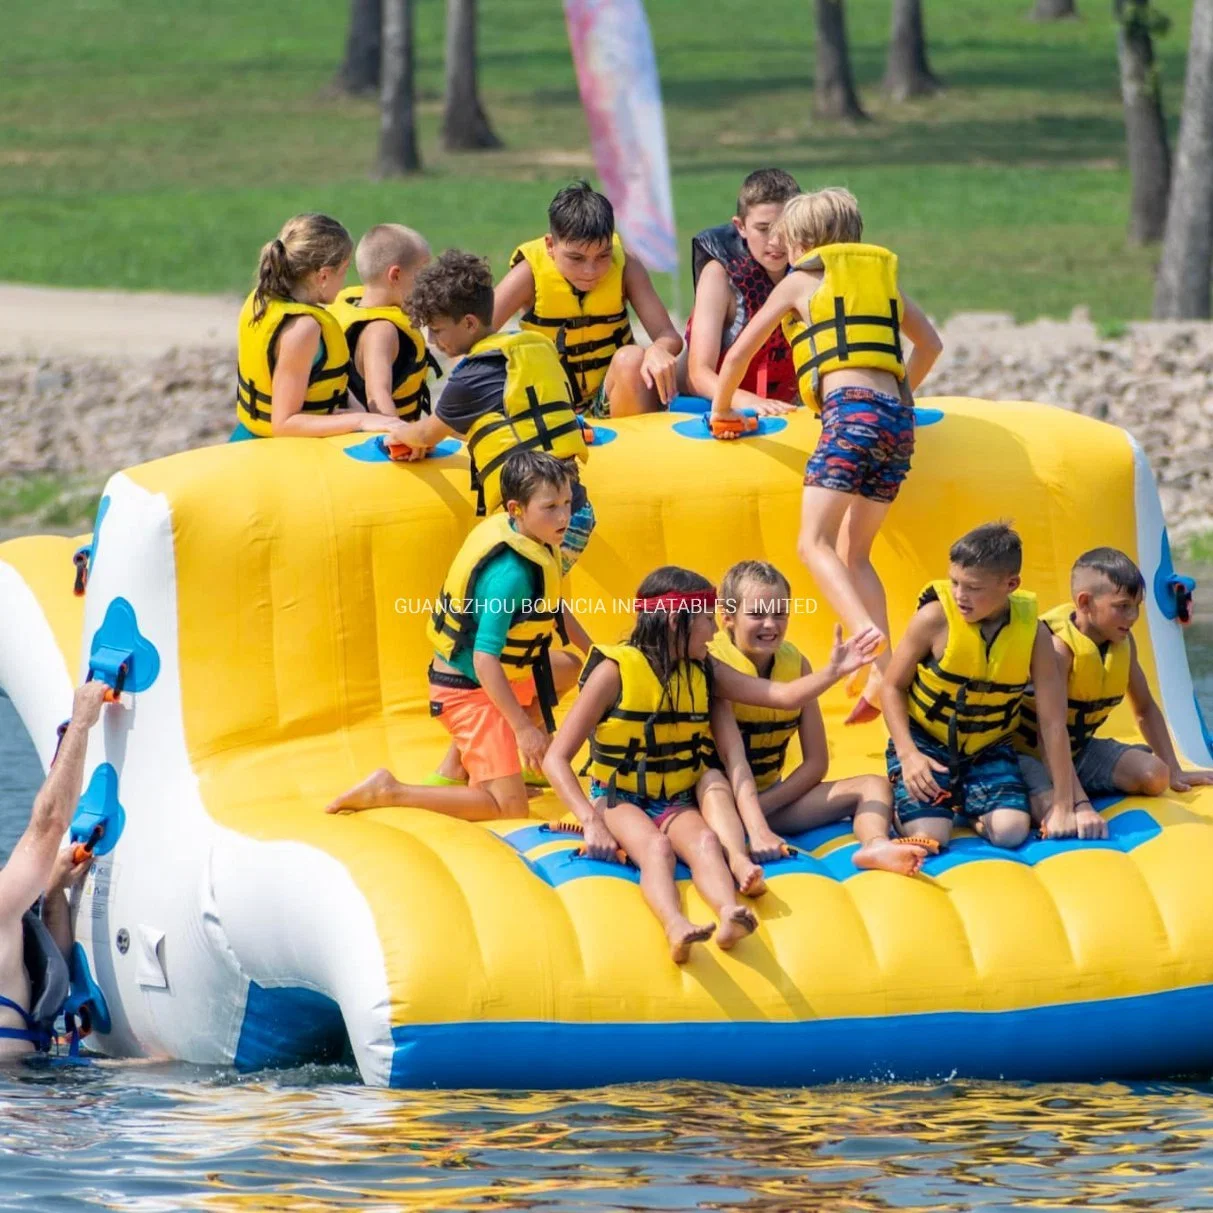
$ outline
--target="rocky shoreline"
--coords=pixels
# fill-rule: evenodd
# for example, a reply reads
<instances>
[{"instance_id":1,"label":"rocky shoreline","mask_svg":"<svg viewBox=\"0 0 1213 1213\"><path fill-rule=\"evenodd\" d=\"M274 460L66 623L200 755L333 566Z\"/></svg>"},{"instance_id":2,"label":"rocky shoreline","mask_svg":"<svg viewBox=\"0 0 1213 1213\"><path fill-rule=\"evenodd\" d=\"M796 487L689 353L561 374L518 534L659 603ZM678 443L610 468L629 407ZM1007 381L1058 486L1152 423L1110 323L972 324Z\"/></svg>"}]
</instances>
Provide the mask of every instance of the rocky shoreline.
<instances>
[{"instance_id":1,"label":"rocky shoreline","mask_svg":"<svg viewBox=\"0 0 1213 1213\"><path fill-rule=\"evenodd\" d=\"M1213 527L1213 325L1133 325L1123 335L1102 339L1084 319L1017 327L1003 317L959 317L944 329L947 357L925 385L922 395L968 395L992 399L1045 401L1126 427L1144 447L1155 471L1173 539L1182 541ZM116 469L186 449L225 440L232 426L232 352L224 348L189 348L131 361L102 358L0 354L0 473L63 477L79 497L81 486L97 490Z\"/></svg>"}]
</instances>

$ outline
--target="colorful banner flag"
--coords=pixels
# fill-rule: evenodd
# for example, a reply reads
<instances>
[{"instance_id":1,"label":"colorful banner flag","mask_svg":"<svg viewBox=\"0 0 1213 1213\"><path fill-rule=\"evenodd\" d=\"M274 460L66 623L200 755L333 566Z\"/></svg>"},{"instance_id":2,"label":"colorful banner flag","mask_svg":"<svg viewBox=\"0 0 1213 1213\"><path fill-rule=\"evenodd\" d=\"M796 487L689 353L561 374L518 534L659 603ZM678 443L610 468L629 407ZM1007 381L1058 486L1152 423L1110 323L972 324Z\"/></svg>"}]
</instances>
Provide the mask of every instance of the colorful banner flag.
<instances>
[{"instance_id":1,"label":"colorful banner flag","mask_svg":"<svg viewBox=\"0 0 1213 1213\"><path fill-rule=\"evenodd\" d=\"M658 72L643 0L563 0L582 103L589 123L593 153L605 192L614 206L621 236L627 246L650 270L674 273L678 267L678 251L671 196L666 135Z\"/></svg>"}]
</instances>

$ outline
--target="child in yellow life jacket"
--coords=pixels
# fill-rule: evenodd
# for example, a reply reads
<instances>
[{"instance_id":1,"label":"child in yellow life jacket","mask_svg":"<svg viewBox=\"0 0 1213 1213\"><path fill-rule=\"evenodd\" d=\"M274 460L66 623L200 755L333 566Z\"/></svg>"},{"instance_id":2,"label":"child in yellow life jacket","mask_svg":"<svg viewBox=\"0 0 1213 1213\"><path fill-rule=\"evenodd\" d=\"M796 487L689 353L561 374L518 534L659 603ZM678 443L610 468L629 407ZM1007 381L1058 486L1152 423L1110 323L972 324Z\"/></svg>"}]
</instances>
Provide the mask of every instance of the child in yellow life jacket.
<instances>
[{"instance_id":1,"label":"child in yellow life jacket","mask_svg":"<svg viewBox=\"0 0 1213 1213\"><path fill-rule=\"evenodd\" d=\"M877 637L874 629L843 644L840 634L826 671L783 683L754 678L708 657L708 644L714 632L715 591L704 577L679 567L664 567L647 576L637 591L637 622L627 643L592 648L581 678L581 693L552 741L543 768L558 796L583 825L586 851L593 858L612 860L617 842L639 869L642 892L665 932L674 961L688 960L691 946L713 934L712 926L692 923L681 910L674 878L676 857L687 863L698 891L719 916L717 945L729 949L758 926L754 911L737 900L737 888L718 841L698 811L696 793L706 771L712 732L719 722L733 720L730 701L783 710L803 705L847 673L873 659ZM587 740L590 747L588 799L573 771L572 761Z\"/></svg>"},{"instance_id":2,"label":"child in yellow life jacket","mask_svg":"<svg viewBox=\"0 0 1213 1213\"><path fill-rule=\"evenodd\" d=\"M449 732L468 780L466 787L450 779L416 785L400 783L388 769L380 769L327 806L330 813L389 806L419 807L471 821L527 816L527 795L521 769L538 772L548 746L552 707L575 678L582 662L572 651L554 648L557 637L583 637L578 646L588 651L589 641L562 600L559 546L570 515L571 486L565 465L542 452L516 452L505 464L500 481L507 507L474 527L450 567L426 633L434 651L429 671L431 712Z\"/></svg>"},{"instance_id":3,"label":"child in yellow life jacket","mask_svg":"<svg viewBox=\"0 0 1213 1213\"><path fill-rule=\"evenodd\" d=\"M260 257L257 286L245 301L238 320L237 424L232 441L271 436L324 436L390 428L393 419L343 411L347 398L349 351L342 327L327 309L342 288L353 246L348 233L338 221L322 214L303 214L288 220L277 237L263 247Z\"/></svg>"},{"instance_id":4,"label":"child in yellow life jacket","mask_svg":"<svg viewBox=\"0 0 1213 1213\"><path fill-rule=\"evenodd\" d=\"M740 703L733 706L735 720L714 731L717 749L730 775L707 771L699 789L703 816L720 840L742 893L761 893L761 864L778 858L783 844L782 838L832 822L852 819L860 846L852 861L860 869L878 868L911 875L919 870L927 851L903 838L891 839L892 790L885 776L873 774L825 782L829 759L823 720L817 701L787 709L756 707ZM787 683L813 672L807 660L786 638L791 584L772 564L748 560L730 568L722 580L718 605L723 626L707 647L715 661L761 679ZM801 763L784 775L788 746L794 735L800 740Z\"/></svg>"},{"instance_id":5,"label":"child in yellow life jacket","mask_svg":"<svg viewBox=\"0 0 1213 1213\"><path fill-rule=\"evenodd\" d=\"M1035 684L1041 738L1049 771L1059 775L1043 825L1051 838L1075 835L1070 755L1065 726L1064 689L1045 627L1037 620L1035 595L1019 589L1022 552L1019 536L1003 523L989 523L970 532L951 546L948 579L929 583L892 658L883 690L884 714L891 737L886 754L898 830L946 845L957 813L969 820L977 832L995 846L1014 848L1026 839L1031 825L1028 795L1013 744L1028 683Z\"/></svg>"},{"instance_id":6,"label":"child in yellow life jacket","mask_svg":"<svg viewBox=\"0 0 1213 1213\"><path fill-rule=\"evenodd\" d=\"M626 253L616 233L611 202L582 181L559 191L549 208L549 233L519 246L511 256L511 268L498 286L491 328L496 332L521 309L521 329L539 334L554 345L561 358L578 411L596 418L658 411L676 395L676 361L683 344L642 263ZM652 344L644 350L634 345L628 307L633 307Z\"/></svg>"},{"instance_id":7,"label":"child in yellow life jacket","mask_svg":"<svg viewBox=\"0 0 1213 1213\"><path fill-rule=\"evenodd\" d=\"M836 613L854 632L875 625L888 642L889 628L884 589L870 559L872 543L909 470L914 444L914 415L910 393L922 382L942 349L940 338L920 308L899 290L897 256L882 247L860 243L864 224L855 198L845 189L828 189L791 199L779 219L791 269L730 348L721 367L712 406L712 429L720 437L735 437L752 422L733 411L732 401L749 363L780 324L789 342L804 403L821 413L822 435L805 468L799 553ZM869 671L862 695L847 724L861 723L877 717L881 671L889 659L886 651ZM900 340L903 333L913 341L913 354L905 361Z\"/></svg>"},{"instance_id":8,"label":"child in yellow life jacket","mask_svg":"<svg viewBox=\"0 0 1213 1213\"><path fill-rule=\"evenodd\" d=\"M405 421L414 420L430 410L429 374L438 366L404 308L417 271L431 259L425 240L414 230L400 224L381 224L370 228L357 245L355 263L363 286L344 289L329 309L343 328L350 351L349 388L351 398L368 411Z\"/></svg>"},{"instance_id":9,"label":"child in yellow life jacket","mask_svg":"<svg viewBox=\"0 0 1213 1213\"><path fill-rule=\"evenodd\" d=\"M466 441L473 466L473 486L480 493L479 512L491 513L502 505L500 481L503 462L516 450L540 450L564 461L573 484L573 512L560 549L566 573L583 552L595 525L594 512L580 480L578 465L588 457L580 421L575 414L563 369L551 343L531 333L493 334L490 326L494 299L491 271L485 259L450 249L418 273L407 307L417 323L425 325L433 344L447 356L463 359L452 371L431 415L397 429L391 439L422 450L451 435Z\"/></svg>"},{"instance_id":10,"label":"child in yellow life jacket","mask_svg":"<svg viewBox=\"0 0 1213 1213\"><path fill-rule=\"evenodd\" d=\"M1114 548L1098 548L1082 554L1072 568L1071 582L1072 600L1045 613L1040 619L1048 628L1067 694L1067 725L1077 782L1075 786L1076 823L1080 837L1107 837L1107 824L1091 805L1089 796L1122 793L1157 796L1170 789L1182 792L1213 782L1213 771L1183 771L1163 716L1153 696L1138 657L1131 630L1140 612L1146 584L1139 569L1126 554ZM1034 816L1042 816L1051 797L1052 782L1040 756L1035 699L1030 696L1023 707L1019 734L1020 766L1031 795ZM1095 734L1127 694L1147 745L1133 745Z\"/></svg>"}]
</instances>

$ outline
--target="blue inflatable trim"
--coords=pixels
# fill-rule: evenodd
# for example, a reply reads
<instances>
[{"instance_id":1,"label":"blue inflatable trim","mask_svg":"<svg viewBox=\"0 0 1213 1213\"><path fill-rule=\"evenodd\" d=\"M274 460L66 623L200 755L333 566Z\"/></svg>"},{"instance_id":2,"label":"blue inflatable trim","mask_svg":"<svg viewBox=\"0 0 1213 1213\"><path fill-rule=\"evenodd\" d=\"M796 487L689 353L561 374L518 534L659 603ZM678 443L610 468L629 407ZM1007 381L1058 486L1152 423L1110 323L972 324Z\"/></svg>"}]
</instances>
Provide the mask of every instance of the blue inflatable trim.
<instances>
[{"instance_id":1,"label":"blue inflatable trim","mask_svg":"<svg viewBox=\"0 0 1213 1213\"><path fill-rule=\"evenodd\" d=\"M588 446L590 451L609 444L615 440L618 432L596 421L588 423L594 432L594 442Z\"/></svg>"},{"instance_id":2,"label":"blue inflatable trim","mask_svg":"<svg viewBox=\"0 0 1213 1213\"><path fill-rule=\"evenodd\" d=\"M99 501L91 539L89 544L80 549L88 552L88 572L90 577L95 569L99 539L102 523L110 507L111 501L109 495L103 495Z\"/></svg>"},{"instance_id":3,"label":"blue inflatable trim","mask_svg":"<svg viewBox=\"0 0 1213 1213\"><path fill-rule=\"evenodd\" d=\"M1154 577L1153 588L1157 604L1164 617L1169 620L1175 620L1178 616L1177 589L1182 587L1190 598L1196 586L1195 579L1177 574L1174 567L1168 533L1164 526L1162 538L1160 561Z\"/></svg>"},{"instance_id":4,"label":"blue inflatable trim","mask_svg":"<svg viewBox=\"0 0 1213 1213\"><path fill-rule=\"evenodd\" d=\"M302 987L263 987L255 982L250 982L234 1063L238 1071L247 1072L268 1067L280 1067L340 1057L349 1044L339 1004L325 995Z\"/></svg>"},{"instance_id":5,"label":"blue inflatable trim","mask_svg":"<svg viewBox=\"0 0 1213 1213\"><path fill-rule=\"evenodd\" d=\"M668 406L668 411L672 413L705 414L710 410L711 402L708 398L688 395L678 395L671 400Z\"/></svg>"},{"instance_id":6,"label":"blue inflatable trim","mask_svg":"<svg viewBox=\"0 0 1213 1213\"><path fill-rule=\"evenodd\" d=\"M782 1087L849 1081L921 1082L953 1076L992 1080L1075 1081L1207 1073L1213 1065L1213 985L1136 996L1007 1011L927 1013L820 1020L806 1004L798 1020L654 1023L469 1022L395 1026L391 1086L405 1088L553 1089L681 1079ZM742 942L735 955L743 961L749 942Z\"/></svg>"},{"instance_id":7,"label":"blue inflatable trim","mask_svg":"<svg viewBox=\"0 0 1213 1213\"><path fill-rule=\"evenodd\" d=\"M709 428L706 413L689 420L676 422L673 427L674 431L683 436L698 440L715 441ZM760 417L757 430L740 436L740 440L773 435L787 428L787 421L781 417ZM742 409L741 413L746 416L755 416L752 410Z\"/></svg>"},{"instance_id":8,"label":"blue inflatable trim","mask_svg":"<svg viewBox=\"0 0 1213 1213\"><path fill-rule=\"evenodd\" d=\"M1162 829L1147 810L1134 808L1110 818L1107 840L1031 840L1013 850L995 847L977 837L958 837L944 852L925 861L923 873L934 877L957 866L982 861L1014 862L1030 866L1073 851L1107 850L1129 852L1158 835ZM527 826L503 836L537 877L554 888L573 880L591 877L610 877L639 883L639 872L629 864L587 859L575 853L580 844L576 837L555 832L543 825ZM851 862L858 845L853 838L849 821L824 826L790 838L793 854L764 866L769 880L794 873L809 874L843 882L863 875ZM569 845L532 858L528 851L566 837ZM846 837L852 840L819 858L810 853ZM1119 797L1096 798L1096 807L1103 810L1120 801ZM676 880L690 879L690 872L680 863L676 870Z\"/></svg>"},{"instance_id":9,"label":"blue inflatable trim","mask_svg":"<svg viewBox=\"0 0 1213 1213\"><path fill-rule=\"evenodd\" d=\"M118 798L118 773L111 763L101 763L95 770L79 802L70 826L70 838L73 843L86 844L97 826L103 827L103 834L93 849L94 856L103 856L113 850L122 834L125 824L125 811Z\"/></svg>"},{"instance_id":10,"label":"blue inflatable trim","mask_svg":"<svg viewBox=\"0 0 1213 1213\"><path fill-rule=\"evenodd\" d=\"M1213 736L1206 721L1198 696L1194 691L1193 698L1196 715L1200 725L1209 761L1213 761Z\"/></svg>"},{"instance_id":11,"label":"blue inflatable trim","mask_svg":"<svg viewBox=\"0 0 1213 1213\"><path fill-rule=\"evenodd\" d=\"M351 458L360 461L374 463L392 463L382 434L374 434L365 441L346 447L344 453ZM426 458L430 459L441 458L455 454L460 450L463 444L454 439L444 439L435 446Z\"/></svg>"},{"instance_id":12,"label":"blue inflatable trim","mask_svg":"<svg viewBox=\"0 0 1213 1213\"><path fill-rule=\"evenodd\" d=\"M94 1030L102 1034L108 1034L112 1028L112 1021L104 994L93 979L86 954L80 943L74 943L69 959L70 992L64 1007L65 1013L77 1015L84 1004L89 1004L91 1024Z\"/></svg>"},{"instance_id":13,"label":"blue inflatable trim","mask_svg":"<svg viewBox=\"0 0 1213 1213\"><path fill-rule=\"evenodd\" d=\"M935 408L924 408L915 406L914 410L915 416L915 423L917 427L923 427L935 424L943 420L945 415L943 411Z\"/></svg>"},{"instance_id":14,"label":"blue inflatable trim","mask_svg":"<svg viewBox=\"0 0 1213 1213\"><path fill-rule=\"evenodd\" d=\"M122 690L141 693L154 683L161 667L157 649L139 630L134 608L125 598L117 597L110 602L101 625L94 634L90 648L89 669L92 675L100 678L112 687L116 686L120 666L126 665Z\"/></svg>"},{"instance_id":15,"label":"blue inflatable trim","mask_svg":"<svg viewBox=\"0 0 1213 1213\"><path fill-rule=\"evenodd\" d=\"M253 440L257 440L261 437L249 430L242 422L238 422L229 437L228 442L233 443Z\"/></svg>"}]
</instances>

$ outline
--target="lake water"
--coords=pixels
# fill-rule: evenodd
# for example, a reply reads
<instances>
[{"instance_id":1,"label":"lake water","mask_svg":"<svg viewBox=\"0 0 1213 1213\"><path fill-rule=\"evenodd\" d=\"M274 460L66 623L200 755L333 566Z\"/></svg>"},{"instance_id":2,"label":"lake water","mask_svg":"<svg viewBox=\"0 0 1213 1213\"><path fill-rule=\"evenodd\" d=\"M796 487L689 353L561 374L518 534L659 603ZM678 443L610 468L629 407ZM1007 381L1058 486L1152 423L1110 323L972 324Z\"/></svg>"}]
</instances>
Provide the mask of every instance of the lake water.
<instances>
[{"instance_id":1,"label":"lake water","mask_svg":"<svg viewBox=\"0 0 1213 1213\"><path fill-rule=\"evenodd\" d=\"M948 1083L925 1086L841 1086L789 1091L686 1083L646 1085L567 1093L413 1093L366 1089L353 1069L311 1067L250 1077L179 1064L100 1063L70 1070L23 1067L0 1075L0 1208L46 1212L92 1208L157 1213L184 1210L641 1210L696 1209L798 1213L802 1210L1152 1210L1213 1209L1213 1085L1206 1074L1184 1083L1065 1085ZM10 703L0 698L0 854L5 856L23 827L42 772ZM1213 718L1213 622L1200 622L1186 636L1207 717Z\"/></svg>"}]
</instances>

